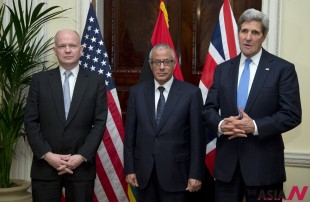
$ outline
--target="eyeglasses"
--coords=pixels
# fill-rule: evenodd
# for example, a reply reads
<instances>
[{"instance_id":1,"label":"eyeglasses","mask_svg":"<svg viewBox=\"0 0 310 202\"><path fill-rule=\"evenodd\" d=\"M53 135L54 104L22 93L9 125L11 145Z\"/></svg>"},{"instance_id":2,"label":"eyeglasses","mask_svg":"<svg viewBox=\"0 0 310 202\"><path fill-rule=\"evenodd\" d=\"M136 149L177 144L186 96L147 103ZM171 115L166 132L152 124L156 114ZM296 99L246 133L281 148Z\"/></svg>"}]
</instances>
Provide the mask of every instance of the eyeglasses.
<instances>
[{"instance_id":1,"label":"eyeglasses","mask_svg":"<svg viewBox=\"0 0 310 202\"><path fill-rule=\"evenodd\" d=\"M160 67L162 63L164 66L168 66L172 65L172 63L176 60L174 59L172 60L165 60L161 61L159 60L151 61L150 59L150 63L156 67Z\"/></svg>"}]
</instances>

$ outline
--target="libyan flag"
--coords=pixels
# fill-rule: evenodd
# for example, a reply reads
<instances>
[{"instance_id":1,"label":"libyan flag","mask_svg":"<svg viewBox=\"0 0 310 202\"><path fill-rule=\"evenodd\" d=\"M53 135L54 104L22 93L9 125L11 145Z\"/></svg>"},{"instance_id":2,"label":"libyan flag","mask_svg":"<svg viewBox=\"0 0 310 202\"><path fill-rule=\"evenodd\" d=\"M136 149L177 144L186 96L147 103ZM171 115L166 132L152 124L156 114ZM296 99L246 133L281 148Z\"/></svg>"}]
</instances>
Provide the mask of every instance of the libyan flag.
<instances>
[{"instance_id":1,"label":"libyan flag","mask_svg":"<svg viewBox=\"0 0 310 202\"><path fill-rule=\"evenodd\" d=\"M156 24L153 33L151 40L151 44L152 46L147 52L146 56L145 56L143 68L140 78L140 82L153 78L153 74L152 73L148 62L149 58L149 53L152 47L158 44L163 43L165 43L169 45L174 50L176 59L176 66L174 72L174 77L180 80L184 80L183 77L175 49L170 35L169 29L168 18L168 14L164 3L163 0L160 0L159 11L159 12Z\"/></svg>"}]
</instances>

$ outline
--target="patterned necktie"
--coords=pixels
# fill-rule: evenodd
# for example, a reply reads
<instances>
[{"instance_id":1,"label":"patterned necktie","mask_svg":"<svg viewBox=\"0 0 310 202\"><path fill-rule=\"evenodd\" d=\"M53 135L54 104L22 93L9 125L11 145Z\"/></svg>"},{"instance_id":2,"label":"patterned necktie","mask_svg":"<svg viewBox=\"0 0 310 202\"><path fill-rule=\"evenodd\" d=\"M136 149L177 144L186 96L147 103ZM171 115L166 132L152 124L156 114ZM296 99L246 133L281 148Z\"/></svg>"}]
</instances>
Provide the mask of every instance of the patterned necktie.
<instances>
[{"instance_id":1,"label":"patterned necktie","mask_svg":"<svg viewBox=\"0 0 310 202\"><path fill-rule=\"evenodd\" d=\"M250 73L249 64L253 61L249 58L245 60L245 65L242 73L240 79L237 94L237 102L238 108L242 108L244 111L248 97L248 91L249 85Z\"/></svg>"},{"instance_id":2,"label":"patterned necktie","mask_svg":"<svg viewBox=\"0 0 310 202\"><path fill-rule=\"evenodd\" d=\"M163 94L163 92L165 89L164 87L160 86L158 88L159 92L160 90L160 95L157 106L157 112L155 122L156 120L156 126L158 126L162 115L165 103L165 98Z\"/></svg>"},{"instance_id":3,"label":"patterned necktie","mask_svg":"<svg viewBox=\"0 0 310 202\"><path fill-rule=\"evenodd\" d=\"M63 93L64 99L65 115L66 120L67 118L70 107L71 101L70 95L69 78L72 74L72 72L70 71L65 71L64 76L65 74L65 79L63 85Z\"/></svg>"}]
</instances>

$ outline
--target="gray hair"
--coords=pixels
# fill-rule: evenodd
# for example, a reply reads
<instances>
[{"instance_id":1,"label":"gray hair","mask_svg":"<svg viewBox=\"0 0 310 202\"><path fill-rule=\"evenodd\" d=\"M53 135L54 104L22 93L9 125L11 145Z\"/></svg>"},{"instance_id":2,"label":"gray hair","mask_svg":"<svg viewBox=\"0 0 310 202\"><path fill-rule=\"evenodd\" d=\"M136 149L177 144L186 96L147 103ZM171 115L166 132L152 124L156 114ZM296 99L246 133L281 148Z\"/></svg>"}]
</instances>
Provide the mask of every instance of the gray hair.
<instances>
[{"instance_id":1,"label":"gray hair","mask_svg":"<svg viewBox=\"0 0 310 202\"><path fill-rule=\"evenodd\" d=\"M171 53L172 58L174 61L175 57L175 54L173 49L169 45L164 43L160 43L160 44L155 45L151 50L149 54L149 60L153 59L152 58L153 50L157 50L158 49L160 50L165 49L169 49Z\"/></svg>"},{"instance_id":2,"label":"gray hair","mask_svg":"<svg viewBox=\"0 0 310 202\"><path fill-rule=\"evenodd\" d=\"M247 10L243 12L238 21L238 31L240 31L241 27L241 25L245 22L256 21L261 22L262 28L262 32L264 36L266 36L269 30L269 19L267 15L255 9L251 8L252 9L247 9Z\"/></svg>"}]
</instances>

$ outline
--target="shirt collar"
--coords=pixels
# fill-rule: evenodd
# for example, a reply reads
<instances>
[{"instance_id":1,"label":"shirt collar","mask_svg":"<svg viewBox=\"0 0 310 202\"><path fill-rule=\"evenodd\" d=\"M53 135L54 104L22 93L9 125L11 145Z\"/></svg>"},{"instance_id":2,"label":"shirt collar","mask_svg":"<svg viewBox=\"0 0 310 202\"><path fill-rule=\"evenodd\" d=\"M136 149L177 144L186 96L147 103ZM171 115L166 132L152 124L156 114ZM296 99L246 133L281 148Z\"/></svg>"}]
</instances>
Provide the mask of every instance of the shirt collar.
<instances>
[{"instance_id":1,"label":"shirt collar","mask_svg":"<svg viewBox=\"0 0 310 202\"><path fill-rule=\"evenodd\" d=\"M77 77L79 70L79 65L75 67L71 70L70 71L72 72L72 76L75 77ZM63 68L64 67L59 66L60 71L60 75L63 76L65 71L68 71Z\"/></svg>"},{"instance_id":2,"label":"shirt collar","mask_svg":"<svg viewBox=\"0 0 310 202\"><path fill-rule=\"evenodd\" d=\"M155 91L159 86L163 86L165 89L166 90L169 92L170 89L173 81L174 79L173 75L164 85L160 85L154 78L155 86Z\"/></svg>"},{"instance_id":3,"label":"shirt collar","mask_svg":"<svg viewBox=\"0 0 310 202\"><path fill-rule=\"evenodd\" d=\"M255 55L252 57L251 58L252 62L257 66L258 66L262 53L262 47L259 52ZM243 66L244 65L245 61L247 58L242 52L241 55L240 64Z\"/></svg>"}]
</instances>

